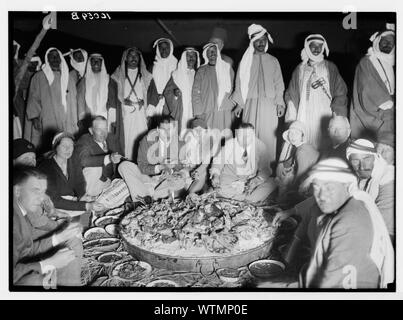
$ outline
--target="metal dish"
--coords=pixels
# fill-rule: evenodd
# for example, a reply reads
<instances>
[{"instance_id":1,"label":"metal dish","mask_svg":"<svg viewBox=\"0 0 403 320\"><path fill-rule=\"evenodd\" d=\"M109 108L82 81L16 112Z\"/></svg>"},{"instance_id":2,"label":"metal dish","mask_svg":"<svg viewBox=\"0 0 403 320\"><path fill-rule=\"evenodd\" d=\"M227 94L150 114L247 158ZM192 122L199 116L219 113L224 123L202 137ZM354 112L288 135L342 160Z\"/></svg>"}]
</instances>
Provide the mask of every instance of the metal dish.
<instances>
[{"instance_id":1,"label":"metal dish","mask_svg":"<svg viewBox=\"0 0 403 320\"><path fill-rule=\"evenodd\" d=\"M281 274L285 269L285 265L281 261L268 259L263 259L261 260L255 261L251 263L248 267L251 274L256 277L259 278L268 278Z\"/></svg>"}]
</instances>

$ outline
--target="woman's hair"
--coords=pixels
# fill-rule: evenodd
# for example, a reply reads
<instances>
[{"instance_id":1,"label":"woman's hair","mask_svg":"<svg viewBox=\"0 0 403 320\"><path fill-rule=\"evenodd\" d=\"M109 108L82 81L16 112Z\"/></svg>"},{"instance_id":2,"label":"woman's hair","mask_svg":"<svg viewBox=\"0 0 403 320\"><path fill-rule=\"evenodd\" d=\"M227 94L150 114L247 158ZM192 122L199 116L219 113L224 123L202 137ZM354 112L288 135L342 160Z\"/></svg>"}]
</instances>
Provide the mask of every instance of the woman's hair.
<instances>
[{"instance_id":1,"label":"woman's hair","mask_svg":"<svg viewBox=\"0 0 403 320\"><path fill-rule=\"evenodd\" d=\"M65 138L70 138L74 143L75 141L74 136L71 134L67 132L61 132L57 134L56 134L53 139L52 142L52 149L44 154L43 157L45 159L49 159L53 158L56 154L56 150L57 148L60 144L64 137Z\"/></svg>"},{"instance_id":2,"label":"woman's hair","mask_svg":"<svg viewBox=\"0 0 403 320\"><path fill-rule=\"evenodd\" d=\"M56 151L56 149L60 144L64 137L65 138L70 138L74 143L75 141L74 136L71 134L67 132L63 132L56 134L52 141L52 150L55 151Z\"/></svg>"}]
</instances>

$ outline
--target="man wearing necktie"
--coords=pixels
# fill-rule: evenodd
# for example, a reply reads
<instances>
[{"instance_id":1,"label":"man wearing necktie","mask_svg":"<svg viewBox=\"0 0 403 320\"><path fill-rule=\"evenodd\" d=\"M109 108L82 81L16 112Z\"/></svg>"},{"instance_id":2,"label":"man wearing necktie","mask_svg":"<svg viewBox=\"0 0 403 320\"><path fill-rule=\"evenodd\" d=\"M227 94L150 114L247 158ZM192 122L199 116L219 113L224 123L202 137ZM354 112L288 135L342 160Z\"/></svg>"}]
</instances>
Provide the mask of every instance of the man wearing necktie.
<instances>
[{"instance_id":1,"label":"man wearing necktie","mask_svg":"<svg viewBox=\"0 0 403 320\"><path fill-rule=\"evenodd\" d=\"M91 127L89 129L89 133L83 135L78 141L73 155L82 169L86 182L86 193L91 196L97 196L106 188L110 185L110 183L114 176L116 165L120 162L122 157L118 152L114 152L116 143L108 136L107 121L103 116L96 116L92 121Z\"/></svg>"}]
</instances>

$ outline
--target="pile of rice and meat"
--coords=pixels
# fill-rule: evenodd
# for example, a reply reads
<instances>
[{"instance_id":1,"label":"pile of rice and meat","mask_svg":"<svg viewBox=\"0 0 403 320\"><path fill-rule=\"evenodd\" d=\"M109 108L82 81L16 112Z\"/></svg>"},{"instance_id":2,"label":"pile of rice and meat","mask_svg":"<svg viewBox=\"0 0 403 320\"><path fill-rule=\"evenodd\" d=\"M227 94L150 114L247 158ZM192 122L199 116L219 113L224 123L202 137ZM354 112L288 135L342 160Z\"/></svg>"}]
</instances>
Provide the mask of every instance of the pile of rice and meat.
<instances>
[{"instance_id":1,"label":"pile of rice and meat","mask_svg":"<svg viewBox=\"0 0 403 320\"><path fill-rule=\"evenodd\" d=\"M250 204L230 199L216 197L214 194L192 195L182 201L178 200L172 202L168 199L155 202L148 207L139 207L124 217L121 222L120 227L121 234L130 244L155 253L173 256L190 257L204 257L218 255L231 255L243 252L258 247L273 237L273 229L263 216L263 210Z\"/></svg>"}]
</instances>

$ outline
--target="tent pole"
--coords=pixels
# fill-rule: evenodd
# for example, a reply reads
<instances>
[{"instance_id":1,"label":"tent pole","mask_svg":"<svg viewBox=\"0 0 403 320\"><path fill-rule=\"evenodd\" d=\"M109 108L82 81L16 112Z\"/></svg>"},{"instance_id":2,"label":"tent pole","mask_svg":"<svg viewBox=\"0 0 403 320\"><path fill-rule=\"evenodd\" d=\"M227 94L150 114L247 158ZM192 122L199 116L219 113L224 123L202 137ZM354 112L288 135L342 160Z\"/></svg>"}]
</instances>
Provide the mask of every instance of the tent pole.
<instances>
[{"instance_id":1,"label":"tent pole","mask_svg":"<svg viewBox=\"0 0 403 320\"><path fill-rule=\"evenodd\" d=\"M175 41L177 45L181 46L181 44L174 35L160 19L155 20L157 21L157 22L168 35Z\"/></svg>"}]
</instances>

